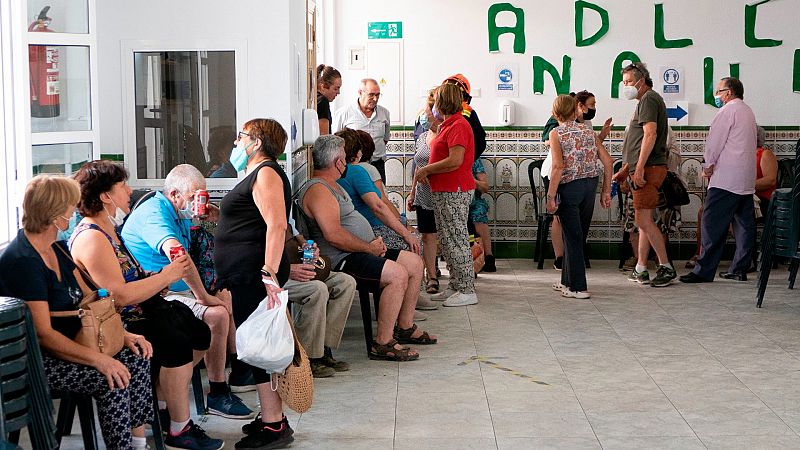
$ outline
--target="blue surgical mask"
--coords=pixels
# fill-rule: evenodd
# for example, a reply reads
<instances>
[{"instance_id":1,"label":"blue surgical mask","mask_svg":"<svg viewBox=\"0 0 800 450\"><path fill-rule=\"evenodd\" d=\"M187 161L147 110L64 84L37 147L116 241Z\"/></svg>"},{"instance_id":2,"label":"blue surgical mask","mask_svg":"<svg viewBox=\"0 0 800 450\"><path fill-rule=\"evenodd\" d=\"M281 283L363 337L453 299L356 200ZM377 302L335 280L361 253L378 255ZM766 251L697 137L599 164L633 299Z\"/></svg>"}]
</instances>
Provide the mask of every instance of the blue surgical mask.
<instances>
[{"instance_id":1,"label":"blue surgical mask","mask_svg":"<svg viewBox=\"0 0 800 450\"><path fill-rule=\"evenodd\" d=\"M431 126L431 125L428 119L428 115L426 113L422 113L419 117L418 120L420 125L424 132L430 130Z\"/></svg>"},{"instance_id":2,"label":"blue surgical mask","mask_svg":"<svg viewBox=\"0 0 800 450\"><path fill-rule=\"evenodd\" d=\"M193 203L187 200L186 199L184 207L182 209L178 210L178 215L179 219L191 220L193 216L192 204Z\"/></svg>"},{"instance_id":3,"label":"blue surgical mask","mask_svg":"<svg viewBox=\"0 0 800 450\"><path fill-rule=\"evenodd\" d=\"M715 104L717 108L720 108L724 106L724 102L722 101L721 96L717 95L715 97L714 95Z\"/></svg>"},{"instance_id":4,"label":"blue surgical mask","mask_svg":"<svg viewBox=\"0 0 800 450\"><path fill-rule=\"evenodd\" d=\"M237 172L243 171L245 169L248 162L255 152L247 156L247 150L253 143L252 141L251 143L243 146L239 145L233 149L231 155L229 159L230 162Z\"/></svg>"},{"instance_id":5,"label":"blue surgical mask","mask_svg":"<svg viewBox=\"0 0 800 450\"><path fill-rule=\"evenodd\" d=\"M444 119L444 118L441 114L436 108L435 105L432 109L432 113L433 117L440 121L443 121Z\"/></svg>"},{"instance_id":6,"label":"blue surgical mask","mask_svg":"<svg viewBox=\"0 0 800 450\"><path fill-rule=\"evenodd\" d=\"M68 240L70 235L69 231L69 227L66 229L61 229L55 222L54 224L55 226L58 231L56 237L56 241L64 241ZM63 218L68 221L70 220L65 217L61 216Z\"/></svg>"}]
</instances>

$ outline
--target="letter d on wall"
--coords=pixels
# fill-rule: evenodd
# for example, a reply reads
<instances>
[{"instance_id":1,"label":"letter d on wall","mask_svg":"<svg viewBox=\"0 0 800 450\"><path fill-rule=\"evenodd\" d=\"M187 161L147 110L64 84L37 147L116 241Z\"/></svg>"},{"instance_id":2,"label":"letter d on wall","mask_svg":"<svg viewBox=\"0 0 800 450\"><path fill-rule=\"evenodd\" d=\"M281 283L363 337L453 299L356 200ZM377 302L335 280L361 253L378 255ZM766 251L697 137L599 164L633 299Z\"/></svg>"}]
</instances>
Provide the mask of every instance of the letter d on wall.
<instances>
[{"instance_id":1,"label":"letter d on wall","mask_svg":"<svg viewBox=\"0 0 800 450\"><path fill-rule=\"evenodd\" d=\"M575 38L577 47L589 46L596 42L606 34L609 30L609 15L607 10L595 4L581 0L575 1ZM584 9L590 9L595 11L600 15L601 23L601 27L596 33L589 37L584 39L583 35Z\"/></svg>"}]
</instances>

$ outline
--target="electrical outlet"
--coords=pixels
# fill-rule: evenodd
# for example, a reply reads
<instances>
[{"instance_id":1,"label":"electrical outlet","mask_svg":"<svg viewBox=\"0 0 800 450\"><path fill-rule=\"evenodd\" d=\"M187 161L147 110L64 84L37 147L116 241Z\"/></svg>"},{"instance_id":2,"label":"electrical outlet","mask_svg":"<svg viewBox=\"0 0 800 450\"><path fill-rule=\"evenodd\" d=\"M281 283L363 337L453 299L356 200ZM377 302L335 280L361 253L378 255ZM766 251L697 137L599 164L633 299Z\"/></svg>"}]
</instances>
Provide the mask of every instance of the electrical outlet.
<instances>
[{"instance_id":1,"label":"electrical outlet","mask_svg":"<svg viewBox=\"0 0 800 450\"><path fill-rule=\"evenodd\" d=\"M364 63L364 58L365 54L364 47L350 47L348 50L349 59L348 57L348 70L363 70L365 66Z\"/></svg>"}]
</instances>

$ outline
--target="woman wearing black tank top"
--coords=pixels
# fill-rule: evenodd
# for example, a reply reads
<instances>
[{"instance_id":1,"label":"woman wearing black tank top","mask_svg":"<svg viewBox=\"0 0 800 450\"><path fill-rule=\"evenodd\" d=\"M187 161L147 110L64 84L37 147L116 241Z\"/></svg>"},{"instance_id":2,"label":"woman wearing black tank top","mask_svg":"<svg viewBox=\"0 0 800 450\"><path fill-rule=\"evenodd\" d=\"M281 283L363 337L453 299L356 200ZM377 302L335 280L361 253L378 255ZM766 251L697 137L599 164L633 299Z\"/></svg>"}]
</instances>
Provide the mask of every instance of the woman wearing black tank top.
<instances>
[{"instance_id":1,"label":"woman wearing black tank top","mask_svg":"<svg viewBox=\"0 0 800 450\"><path fill-rule=\"evenodd\" d=\"M277 295L281 290L280 286L287 281L290 267L288 258L284 250L285 235L291 202L291 189L287 176L277 163L278 156L282 153L287 141L287 134L277 121L270 119L254 119L247 122L239 133L229 162L239 171L245 170L247 175L222 199L218 227L215 237L215 266L221 287L229 289L232 296L234 321L237 327L248 318L264 298L269 298L268 307L273 308L278 300ZM246 435L235 448L281 448L293 441L293 432L282 412L282 400L269 386L269 373L235 360L234 371L251 369L258 391L261 413L252 423L242 428ZM262 280L262 271L267 274Z\"/></svg>"}]
</instances>

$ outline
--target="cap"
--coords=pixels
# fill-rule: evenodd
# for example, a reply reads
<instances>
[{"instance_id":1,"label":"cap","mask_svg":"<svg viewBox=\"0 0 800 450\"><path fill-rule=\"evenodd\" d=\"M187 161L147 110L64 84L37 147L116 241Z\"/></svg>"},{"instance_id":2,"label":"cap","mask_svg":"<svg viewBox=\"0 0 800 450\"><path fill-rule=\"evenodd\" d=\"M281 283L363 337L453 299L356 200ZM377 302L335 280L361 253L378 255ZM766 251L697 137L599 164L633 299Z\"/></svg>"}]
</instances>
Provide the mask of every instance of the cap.
<instances>
[{"instance_id":1,"label":"cap","mask_svg":"<svg viewBox=\"0 0 800 450\"><path fill-rule=\"evenodd\" d=\"M447 78L442 82L445 83L450 82L458 85L468 94L470 94L471 87L469 82L467 78L462 74L458 73Z\"/></svg>"},{"instance_id":2,"label":"cap","mask_svg":"<svg viewBox=\"0 0 800 450\"><path fill-rule=\"evenodd\" d=\"M100 288L102 289L98 289L97 293L99 297L104 298L104 297L108 297L109 295L108 291L106 289Z\"/></svg>"}]
</instances>

